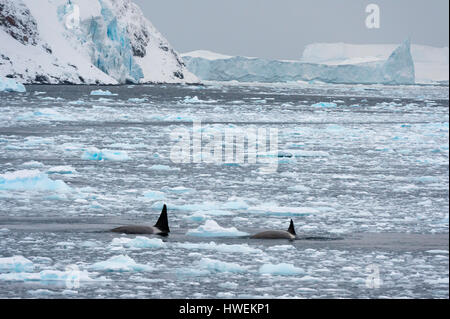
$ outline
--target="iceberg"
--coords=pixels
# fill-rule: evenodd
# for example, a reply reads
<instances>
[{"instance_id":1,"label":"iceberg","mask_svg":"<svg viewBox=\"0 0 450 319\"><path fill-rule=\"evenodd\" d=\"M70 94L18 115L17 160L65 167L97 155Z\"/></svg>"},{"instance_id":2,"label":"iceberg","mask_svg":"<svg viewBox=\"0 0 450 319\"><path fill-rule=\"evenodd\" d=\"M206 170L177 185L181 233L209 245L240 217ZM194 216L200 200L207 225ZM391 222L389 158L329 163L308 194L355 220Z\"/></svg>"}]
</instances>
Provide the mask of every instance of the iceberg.
<instances>
[{"instance_id":1,"label":"iceberg","mask_svg":"<svg viewBox=\"0 0 450 319\"><path fill-rule=\"evenodd\" d=\"M301 59L302 62L332 65L347 64L352 64L364 62L373 62L386 60L396 47L396 44L358 44L336 43L314 43L306 46ZM411 55L414 63L416 83L428 83L449 82L449 47L441 47L443 48L413 44L411 46Z\"/></svg>"},{"instance_id":2,"label":"iceberg","mask_svg":"<svg viewBox=\"0 0 450 319\"><path fill-rule=\"evenodd\" d=\"M26 92L26 90L23 84L19 83L12 79L4 79L1 75L0 78L0 92L15 92L22 93Z\"/></svg>"},{"instance_id":3,"label":"iceberg","mask_svg":"<svg viewBox=\"0 0 450 319\"><path fill-rule=\"evenodd\" d=\"M316 81L331 83L354 84L415 84L415 72L410 50L410 41L406 40L397 48L391 54L386 60L381 60L349 64L332 65L297 61L273 60L238 56L234 57L216 55L211 53L207 54L197 51L181 54L188 69L202 80L217 81L262 82L272 83L277 82Z\"/></svg>"}]
</instances>

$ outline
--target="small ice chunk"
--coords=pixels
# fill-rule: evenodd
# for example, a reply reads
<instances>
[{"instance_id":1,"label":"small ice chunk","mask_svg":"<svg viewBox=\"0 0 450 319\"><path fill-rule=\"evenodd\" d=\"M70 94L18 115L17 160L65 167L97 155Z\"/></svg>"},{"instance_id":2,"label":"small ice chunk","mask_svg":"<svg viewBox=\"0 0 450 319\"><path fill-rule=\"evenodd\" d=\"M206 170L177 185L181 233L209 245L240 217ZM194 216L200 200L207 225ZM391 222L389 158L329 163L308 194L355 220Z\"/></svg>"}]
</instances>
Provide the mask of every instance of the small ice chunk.
<instances>
[{"instance_id":1,"label":"small ice chunk","mask_svg":"<svg viewBox=\"0 0 450 319\"><path fill-rule=\"evenodd\" d=\"M8 78L4 78L0 76L0 92L13 92L22 93L26 92L24 85L12 79Z\"/></svg>"},{"instance_id":2,"label":"small ice chunk","mask_svg":"<svg viewBox=\"0 0 450 319\"><path fill-rule=\"evenodd\" d=\"M198 268L206 270L210 272L221 272L240 273L245 272L247 271L247 267L239 265L240 264L235 263L225 262L208 258L203 258L199 261L195 263Z\"/></svg>"},{"instance_id":3,"label":"small ice chunk","mask_svg":"<svg viewBox=\"0 0 450 319\"><path fill-rule=\"evenodd\" d=\"M178 168L176 168L165 165L153 165L149 168L152 170L154 170L169 171L174 170L181 170Z\"/></svg>"},{"instance_id":4,"label":"small ice chunk","mask_svg":"<svg viewBox=\"0 0 450 319\"><path fill-rule=\"evenodd\" d=\"M49 178L47 174L43 173L38 170L19 170L19 171L4 173L6 174L0 174L0 190L28 191L49 191L66 192L70 190L70 186L66 185L64 181L58 180L53 180Z\"/></svg>"},{"instance_id":5,"label":"small ice chunk","mask_svg":"<svg viewBox=\"0 0 450 319\"><path fill-rule=\"evenodd\" d=\"M49 168L47 171L48 174L71 174L76 173L76 171L73 167L69 166L56 166Z\"/></svg>"},{"instance_id":6,"label":"small ice chunk","mask_svg":"<svg viewBox=\"0 0 450 319\"><path fill-rule=\"evenodd\" d=\"M325 107L323 108L337 107L337 104L332 102L318 102L320 103L313 104L312 107Z\"/></svg>"},{"instance_id":7,"label":"small ice chunk","mask_svg":"<svg viewBox=\"0 0 450 319\"><path fill-rule=\"evenodd\" d=\"M165 186L162 189L162 191L167 192L179 194L186 193L190 193L194 191L193 189L184 187L182 186L174 187L172 188Z\"/></svg>"},{"instance_id":8,"label":"small ice chunk","mask_svg":"<svg viewBox=\"0 0 450 319\"><path fill-rule=\"evenodd\" d=\"M148 191L143 194L145 198L153 200L164 200L165 198L165 194L163 192L155 191Z\"/></svg>"},{"instance_id":9,"label":"small ice chunk","mask_svg":"<svg viewBox=\"0 0 450 319\"><path fill-rule=\"evenodd\" d=\"M44 164L40 162L34 161L28 161L30 162L26 162L21 165L21 166L33 168L39 168L44 166Z\"/></svg>"},{"instance_id":10,"label":"small ice chunk","mask_svg":"<svg viewBox=\"0 0 450 319\"><path fill-rule=\"evenodd\" d=\"M91 91L90 95L97 96L114 96L119 94L114 94L112 93L108 90L102 90L101 89L97 90Z\"/></svg>"},{"instance_id":11,"label":"small ice chunk","mask_svg":"<svg viewBox=\"0 0 450 319\"><path fill-rule=\"evenodd\" d=\"M123 161L130 160L130 158L127 152L125 151L121 151L115 150L117 151L103 149L105 150L100 150L94 147L88 149L84 151L81 158L84 160L91 160L100 161L104 160L113 161Z\"/></svg>"},{"instance_id":12,"label":"small ice chunk","mask_svg":"<svg viewBox=\"0 0 450 319\"><path fill-rule=\"evenodd\" d=\"M259 254L262 253L262 250L252 247L247 244L217 244L212 241L209 243L178 243L174 246L178 248L197 250L210 250L227 253L255 253Z\"/></svg>"},{"instance_id":13,"label":"small ice chunk","mask_svg":"<svg viewBox=\"0 0 450 319\"><path fill-rule=\"evenodd\" d=\"M142 236L137 236L137 237L133 239L124 237L120 238L114 238L111 244L113 246L121 246L129 248L160 248L165 247L165 244L161 239L157 238L150 238Z\"/></svg>"},{"instance_id":14,"label":"small ice chunk","mask_svg":"<svg viewBox=\"0 0 450 319\"><path fill-rule=\"evenodd\" d=\"M119 256L114 256L105 261L95 263L88 268L95 271L119 272L130 272L135 271L139 272L144 271L151 271L155 269L148 265L140 264L136 263L133 259L128 256L124 255L117 255Z\"/></svg>"},{"instance_id":15,"label":"small ice chunk","mask_svg":"<svg viewBox=\"0 0 450 319\"><path fill-rule=\"evenodd\" d=\"M0 258L0 273L9 273L14 272L12 273L25 272L29 272L34 270L34 266L33 262L22 256L14 256L12 257Z\"/></svg>"},{"instance_id":16,"label":"small ice chunk","mask_svg":"<svg viewBox=\"0 0 450 319\"><path fill-rule=\"evenodd\" d=\"M303 274L304 270L300 268L296 267L292 264L282 263L278 264L265 264L260 267L259 272L259 273L263 274L278 275L292 275Z\"/></svg>"},{"instance_id":17,"label":"small ice chunk","mask_svg":"<svg viewBox=\"0 0 450 319\"><path fill-rule=\"evenodd\" d=\"M186 235L202 237L228 237L245 236L249 234L244 232L239 231L234 227L226 228L222 227L213 220L207 220L204 225L199 226L197 229L189 230Z\"/></svg>"}]
</instances>

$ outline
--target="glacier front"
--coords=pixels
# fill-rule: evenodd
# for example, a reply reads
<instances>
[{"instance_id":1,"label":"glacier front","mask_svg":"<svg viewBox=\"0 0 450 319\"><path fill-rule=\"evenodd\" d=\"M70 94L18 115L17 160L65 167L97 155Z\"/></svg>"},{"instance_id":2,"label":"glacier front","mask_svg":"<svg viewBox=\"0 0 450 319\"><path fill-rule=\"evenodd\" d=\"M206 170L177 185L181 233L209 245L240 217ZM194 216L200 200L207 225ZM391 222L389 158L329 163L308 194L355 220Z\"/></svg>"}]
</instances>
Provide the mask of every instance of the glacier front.
<instances>
[{"instance_id":1,"label":"glacier front","mask_svg":"<svg viewBox=\"0 0 450 319\"><path fill-rule=\"evenodd\" d=\"M382 61L364 62L353 64L345 64L333 65L296 61L274 60L236 56L226 56L206 51L197 51L181 54L189 70L202 80L219 81L265 82L319 81L328 83L359 84L415 84L415 71L410 49L410 40L405 40L400 46L395 49L387 59Z\"/></svg>"},{"instance_id":2,"label":"glacier front","mask_svg":"<svg viewBox=\"0 0 450 319\"><path fill-rule=\"evenodd\" d=\"M139 7L129 0L0 0L0 76L11 78L23 83L78 84L160 83L199 83L198 79L186 69L183 61L167 41L144 16Z\"/></svg>"}]
</instances>

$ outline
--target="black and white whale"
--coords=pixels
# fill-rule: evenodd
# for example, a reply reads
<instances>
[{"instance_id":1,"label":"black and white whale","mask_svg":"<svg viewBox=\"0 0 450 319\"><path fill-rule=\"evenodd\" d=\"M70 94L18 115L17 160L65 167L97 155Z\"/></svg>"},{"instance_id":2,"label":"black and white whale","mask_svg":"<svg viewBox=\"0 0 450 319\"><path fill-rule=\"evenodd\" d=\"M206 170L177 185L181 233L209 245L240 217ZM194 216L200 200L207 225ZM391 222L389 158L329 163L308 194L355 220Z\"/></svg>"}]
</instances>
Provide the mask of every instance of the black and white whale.
<instances>
[{"instance_id":1,"label":"black and white whale","mask_svg":"<svg viewBox=\"0 0 450 319\"><path fill-rule=\"evenodd\" d=\"M291 218L290 225L287 231L279 230L270 230L262 232L256 234L251 236L250 238L257 239L288 239L293 240L296 238L296 234L294 224L292 219Z\"/></svg>"},{"instance_id":2,"label":"black and white whale","mask_svg":"<svg viewBox=\"0 0 450 319\"><path fill-rule=\"evenodd\" d=\"M111 230L112 232L128 234L154 234L162 236L167 236L170 232L168 221L167 209L167 205L164 205L161 213L159 218L157 222L154 226L136 225L121 226Z\"/></svg>"}]
</instances>

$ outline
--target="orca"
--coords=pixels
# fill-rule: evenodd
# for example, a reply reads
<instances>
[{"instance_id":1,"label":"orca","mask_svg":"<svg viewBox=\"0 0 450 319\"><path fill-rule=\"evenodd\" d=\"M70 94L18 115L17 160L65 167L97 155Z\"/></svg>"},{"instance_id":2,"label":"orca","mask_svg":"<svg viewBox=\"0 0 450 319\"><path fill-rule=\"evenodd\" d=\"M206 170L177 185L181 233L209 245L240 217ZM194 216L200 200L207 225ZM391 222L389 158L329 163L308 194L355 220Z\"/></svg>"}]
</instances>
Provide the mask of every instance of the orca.
<instances>
[{"instance_id":1,"label":"orca","mask_svg":"<svg viewBox=\"0 0 450 319\"><path fill-rule=\"evenodd\" d=\"M167 205L164 205L161 213L159 218L157 222L154 226L136 225L131 225L118 227L111 230L112 232L128 234L154 234L162 236L167 236L170 232L168 221L167 209Z\"/></svg>"},{"instance_id":2,"label":"orca","mask_svg":"<svg viewBox=\"0 0 450 319\"><path fill-rule=\"evenodd\" d=\"M250 238L257 239L288 239L293 240L296 238L296 234L294 224L292 219L291 218L290 225L287 231L279 230L272 230L261 232L251 236Z\"/></svg>"}]
</instances>

